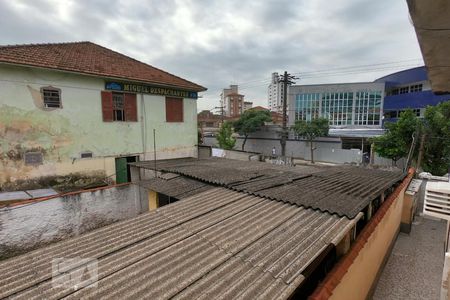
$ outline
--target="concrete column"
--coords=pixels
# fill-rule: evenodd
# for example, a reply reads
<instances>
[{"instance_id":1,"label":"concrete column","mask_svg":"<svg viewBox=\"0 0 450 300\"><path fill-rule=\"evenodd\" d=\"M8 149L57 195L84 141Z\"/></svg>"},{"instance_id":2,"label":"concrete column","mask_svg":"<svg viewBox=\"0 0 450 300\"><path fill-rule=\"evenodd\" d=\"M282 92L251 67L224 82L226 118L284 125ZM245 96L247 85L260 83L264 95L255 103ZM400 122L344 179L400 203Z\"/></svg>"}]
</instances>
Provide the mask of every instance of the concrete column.
<instances>
[{"instance_id":1,"label":"concrete column","mask_svg":"<svg viewBox=\"0 0 450 300\"><path fill-rule=\"evenodd\" d=\"M131 183L132 181L131 187L134 191L134 195L135 199L134 198L136 214L137 215L141 213L141 199L140 188L138 184L138 183L141 179L140 172L140 168L134 166L130 166Z\"/></svg>"},{"instance_id":2,"label":"concrete column","mask_svg":"<svg viewBox=\"0 0 450 300\"><path fill-rule=\"evenodd\" d=\"M159 207L158 194L157 192L150 190L149 189L148 195L149 207L149 211L151 211L157 209Z\"/></svg>"}]
</instances>

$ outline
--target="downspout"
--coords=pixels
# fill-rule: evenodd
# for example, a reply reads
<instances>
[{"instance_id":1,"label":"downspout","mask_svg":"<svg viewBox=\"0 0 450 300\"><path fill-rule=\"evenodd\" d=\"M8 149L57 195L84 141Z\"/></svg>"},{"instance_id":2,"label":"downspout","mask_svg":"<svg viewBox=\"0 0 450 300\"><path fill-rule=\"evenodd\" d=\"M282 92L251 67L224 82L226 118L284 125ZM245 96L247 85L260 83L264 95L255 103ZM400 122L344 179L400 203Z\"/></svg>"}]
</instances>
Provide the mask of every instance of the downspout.
<instances>
[{"instance_id":1,"label":"downspout","mask_svg":"<svg viewBox=\"0 0 450 300\"><path fill-rule=\"evenodd\" d=\"M146 141L146 136L147 130L146 115L144 99L144 94L141 94L141 135L142 147L143 157L145 161L146 149L147 144Z\"/></svg>"}]
</instances>

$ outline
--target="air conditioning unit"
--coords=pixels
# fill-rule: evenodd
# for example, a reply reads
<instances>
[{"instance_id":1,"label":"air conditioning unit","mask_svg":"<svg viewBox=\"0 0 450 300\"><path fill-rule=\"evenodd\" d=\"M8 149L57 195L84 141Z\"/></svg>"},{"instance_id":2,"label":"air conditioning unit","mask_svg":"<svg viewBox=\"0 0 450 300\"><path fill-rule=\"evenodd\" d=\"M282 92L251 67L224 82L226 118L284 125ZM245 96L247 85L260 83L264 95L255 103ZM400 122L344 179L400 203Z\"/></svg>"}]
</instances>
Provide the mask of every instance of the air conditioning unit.
<instances>
[{"instance_id":1,"label":"air conditioning unit","mask_svg":"<svg viewBox=\"0 0 450 300\"><path fill-rule=\"evenodd\" d=\"M426 186L423 213L424 215L428 215L436 217L443 219L450 220L450 182L428 182Z\"/></svg>"}]
</instances>

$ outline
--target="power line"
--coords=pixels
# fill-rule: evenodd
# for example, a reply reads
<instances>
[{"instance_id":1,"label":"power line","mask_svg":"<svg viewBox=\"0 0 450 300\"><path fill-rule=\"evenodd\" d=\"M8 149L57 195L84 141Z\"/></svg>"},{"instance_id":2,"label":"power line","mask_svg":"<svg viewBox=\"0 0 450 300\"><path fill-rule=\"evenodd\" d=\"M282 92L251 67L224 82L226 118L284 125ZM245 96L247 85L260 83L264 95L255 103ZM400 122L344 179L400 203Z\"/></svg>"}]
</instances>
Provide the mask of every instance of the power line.
<instances>
[{"instance_id":1,"label":"power line","mask_svg":"<svg viewBox=\"0 0 450 300\"><path fill-rule=\"evenodd\" d=\"M338 75L345 74L352 74L367 73L378 72L378 71L394 69L408 67L415 66L418 64L405 64L405 65L385 66L387 67L370 68L362 69L342 71L338 72L324 72L318 73L304 74L303 76L301 72L300 75L304 78L311 78L322 77Z\"/></svg>"},{"instance_id":2,"label":"power line","mask_svg":"<svg viewBox=\"0 0 450 300\"><path fill-rule=\"evenodd\" d=\"M337 76L342 75L360 74L378 72L380 71L394 69L406 67L416 66L416 64L410 64L408 65L399 65L380 68L365 69L357 70L351 70L339 72L322 73L318 73L317 75L310 73L310 75L301 75L304 73L292 73L295 74L300 74L300 77L303 79L320 78ZM246 90L257 87L262 86L264 86L270 83L269 81L265 81L260 84L257 84L249 86L240 87L240 90Z\"/></svg>"},{"instance_id":3,"label":"power line","mask_svg":"<svg viewBox=\"0 0 450 300\"><path fill-rule=\"evenodd\" d=\"M358 69L370 67L377 66L389 65L402 63L409 62L413 61L422 62L422 58L417 58L413 59L409 59L405 60L393 61L381 63L372 64L358 65L344 67L330 68L326 69L309 71L305 72L295 72L291 74L295 75L307 75L325 72L327 72L343 70ZM267 77L263 79L256 79L248 81L240 82L236 84L240 86L239 87L248 85L252 85L253 83L260 82L269 82L273 79ZM397 67L401 67L403 66L398 66L394 65L396 66L390 66L393 68Z\"/></svg>"},{"instance_id":4,"label":"power line","mask_svg":"<svg viewBox=\"0 0 450 300\"><path fill-rule=\"evenodd\" d=\"M302 72L292 73L295 74L304 74L317 73L326 71L330 71L343 70L350 69L363 68L377 66L388 65L401 63L413 61L419 61L423 62L421 58L417 58L415 59L411 59L395 61L381 63L371 64L361 65L357 65L345 67L330 68L326 69L309 71L310 72Z\"/></svg>"}]
</instances>

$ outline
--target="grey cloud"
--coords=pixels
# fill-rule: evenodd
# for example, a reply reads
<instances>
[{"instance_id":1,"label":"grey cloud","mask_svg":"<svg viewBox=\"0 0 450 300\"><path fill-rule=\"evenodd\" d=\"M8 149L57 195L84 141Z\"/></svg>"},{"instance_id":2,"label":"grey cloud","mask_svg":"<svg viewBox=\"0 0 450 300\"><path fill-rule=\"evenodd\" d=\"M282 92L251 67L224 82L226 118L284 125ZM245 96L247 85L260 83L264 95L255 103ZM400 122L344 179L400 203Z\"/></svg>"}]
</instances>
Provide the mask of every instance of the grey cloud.
<instances>
[{"instance_id":1,"label":"grey cloud","mask_svg":"<svg viewBox=\"0 0 450 300\"><path fill-rule=\"evenodd\" d=\"M409 22L405 1L339 0L292 1L286 0L244 1L235 0L223 1L196 0L146 1L131 0L125 1L116 0L74 1L66 18L60 15L57 7L62 3L55 0L23 1L12 1L0 0L0 42L6 44L90 40L198 83L208 88L204 98L199 101L199 109L211 108L218 105L220 89L232 83L243 83L243 91L248 100L257 100L256 105L266 105L266 83L270 77L271 72L287 70L291 72L309 71L421 57L413 29ZM336 76L327 78L303 79L299 82L312 83L370 80L382 74L373 73Z\"/></svg>"}]
</instances>

